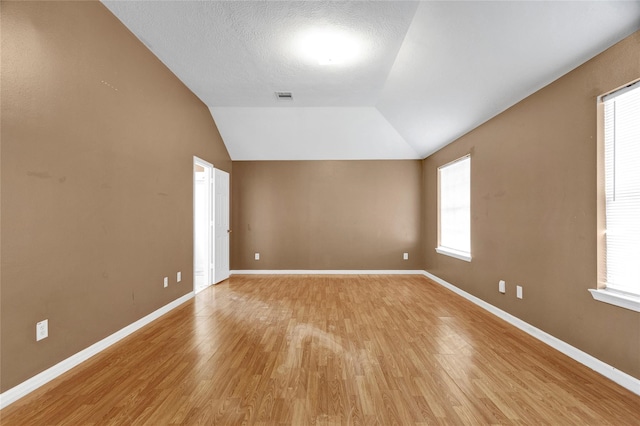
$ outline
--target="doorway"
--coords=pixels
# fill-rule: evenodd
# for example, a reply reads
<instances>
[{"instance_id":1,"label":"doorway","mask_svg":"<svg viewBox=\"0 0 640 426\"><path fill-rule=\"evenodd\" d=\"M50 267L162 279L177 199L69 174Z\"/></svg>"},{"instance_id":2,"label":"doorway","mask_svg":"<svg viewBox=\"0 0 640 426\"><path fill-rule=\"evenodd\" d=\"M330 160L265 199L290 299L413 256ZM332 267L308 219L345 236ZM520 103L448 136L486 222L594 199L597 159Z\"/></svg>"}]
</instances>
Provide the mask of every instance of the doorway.
<instances>
[{"instance_id":1,"label":"doorway","mask_svg":"<svg viewBox=\"0 0 640 426\"><path fill-rule=\"evenodd\" d=\"M213 237L212 214L213 216L213 166L209 163L194 156L194 275L194 291L196 294L204 289L213 283Z\"/></svg>"},{"instance_id":2,"label":"doorway","mask_svg":"<svg viewBox=\"0 0 640 426\"><path fill-rule=\"evenodd\" d=\"M211 285L227 279L230 273L229 268L229 200L229 174L225 172L214 168L213 165L197 157L194 157L193 179L194 183L194 279L194 290L196 294Z\"/></svg>"}]
</instances>

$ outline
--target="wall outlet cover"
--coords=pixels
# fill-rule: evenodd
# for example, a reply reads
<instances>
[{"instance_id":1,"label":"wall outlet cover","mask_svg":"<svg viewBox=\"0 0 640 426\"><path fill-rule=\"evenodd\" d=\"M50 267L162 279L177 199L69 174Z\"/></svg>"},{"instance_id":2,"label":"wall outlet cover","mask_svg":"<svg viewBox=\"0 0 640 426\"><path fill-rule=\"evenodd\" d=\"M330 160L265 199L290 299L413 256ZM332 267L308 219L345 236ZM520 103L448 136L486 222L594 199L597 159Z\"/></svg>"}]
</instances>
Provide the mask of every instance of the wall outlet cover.
<instances>
[{"instance_id":1,"label":"wall outlet cover","mask_svg":"<svg viewBox=\"0 0 640 426\"><path fill-rule=\"evenodd\" d=\"M519 299L523 299L523 290L522 286L516 286L516 297Z\"/></svg>"},{"instance_id":2,"label":"wall outlet cover","mask_svg":"<svg viewBox=\"0 0 640 426\"><path fill-rule=\"evenodd\" d=\"M255 253L254 255L254 259L256 260L260 260L260 253Z\"/></svg>"},{"instance_id":3,"label":"wall outlet cover","mask_svg":"<svg viewBox=\"0 0 640 426\"><path fill-rule=\"evenodd\" d=\"M164 277L163 284L165 288L168 287L169 284L168 277Z\"/></svg>"},{"instance_id":4,"label":"wall outlet cover","mask_svg":"<svg viewBox=\"0 0 640 426\"><path fill-rule=\"evenodd\" d=\"M181 282L181 272L177 272L177 282Z\"/></svg>"},{"instance_id":5,"label":"wall outlet cover","mask_svg":"<svg viewBox=\"0 0 640 426\"><path fill-rule=\"evenodd\" d=\"M407 253L403 253L403 260L408 260L409 258L409 254Z\"/></svg>"},{"instance_id":6,"label":"wall outlet cover","mask_svg":"<svg viewBox=\"0 0 640 426\"><path fill-rule=\"evenodd\" d=\"M41 321L36 324L36 341L39 341L43 339L48 337L48 319L44 319L46 320Z\"/></svg>"},{"instance_id":7,"label":"wall outlet cover","mask_svg":"<svg viewBox=\"0 0 640 426\"><path fill-rule=\"evenodd\" d=\"M506 291L506 282L504 280L500 280L499 283L499 292L504 294Z\"/></svg>"}]
</instances>

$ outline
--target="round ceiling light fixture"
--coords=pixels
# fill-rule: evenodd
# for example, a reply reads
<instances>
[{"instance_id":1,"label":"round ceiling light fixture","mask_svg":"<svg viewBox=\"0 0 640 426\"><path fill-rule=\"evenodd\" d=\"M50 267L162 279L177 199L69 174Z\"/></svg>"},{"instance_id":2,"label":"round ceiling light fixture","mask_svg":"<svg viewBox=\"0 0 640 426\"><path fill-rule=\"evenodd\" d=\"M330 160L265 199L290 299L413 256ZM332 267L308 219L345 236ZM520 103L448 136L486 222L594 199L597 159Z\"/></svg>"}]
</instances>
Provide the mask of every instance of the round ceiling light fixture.
<instances>
[{"instance_id":1,"label":"round ceiling light fixture","mask_svg":"<svg viewBox=\"0 0 640 426\"><path fill-rule=\"evenodd\" d=\"M325 28L327 29L315 29L304 33L297 38L298 49L302 56L321 65L344 65L355 62L361 54L361 44L355 36L343 30L333 29Z\"/></svg>"}]
</instances>

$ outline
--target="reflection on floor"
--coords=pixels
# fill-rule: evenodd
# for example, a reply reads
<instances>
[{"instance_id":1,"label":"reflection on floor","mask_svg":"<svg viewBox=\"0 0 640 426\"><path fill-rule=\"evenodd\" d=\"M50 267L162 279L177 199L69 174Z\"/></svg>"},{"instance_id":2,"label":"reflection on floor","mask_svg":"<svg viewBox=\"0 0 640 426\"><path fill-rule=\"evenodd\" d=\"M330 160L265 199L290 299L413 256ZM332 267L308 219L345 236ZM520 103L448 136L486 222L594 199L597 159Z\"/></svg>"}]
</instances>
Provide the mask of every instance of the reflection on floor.
<instances>
[{"instance_id":1,"label":"reflection on floor","mask_svg":"<svg viewBox=\"0 0 640 426\"><path fill-rule=\"evenodd\" d=\"M455 424L616 424L638 424L640 398L425 278L421 276L362 276L235 276L216 286L207 288L195 298L38 391L0 412L3 425L67 424L265 424Z\"/></svg>"}]
</instances>

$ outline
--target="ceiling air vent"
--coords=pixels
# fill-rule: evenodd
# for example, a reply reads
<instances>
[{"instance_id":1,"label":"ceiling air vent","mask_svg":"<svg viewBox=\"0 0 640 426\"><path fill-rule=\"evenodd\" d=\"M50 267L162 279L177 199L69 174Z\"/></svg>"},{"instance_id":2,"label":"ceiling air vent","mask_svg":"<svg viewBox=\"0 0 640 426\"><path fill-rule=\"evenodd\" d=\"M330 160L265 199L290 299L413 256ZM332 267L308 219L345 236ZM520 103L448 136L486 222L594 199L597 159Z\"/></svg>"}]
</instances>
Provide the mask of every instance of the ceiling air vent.
<instances>
[{"instance_id":1,"label":"ceiling air vent","mask_svg":"<svg viewBox=\"0 0 640 426\"><path fill-rule=\"evenodd\" d=\"M289 101L293 100L292 93L290 92L275 92L275 94L278 100L285 101Z\"/></svg>"}]
</instances>

